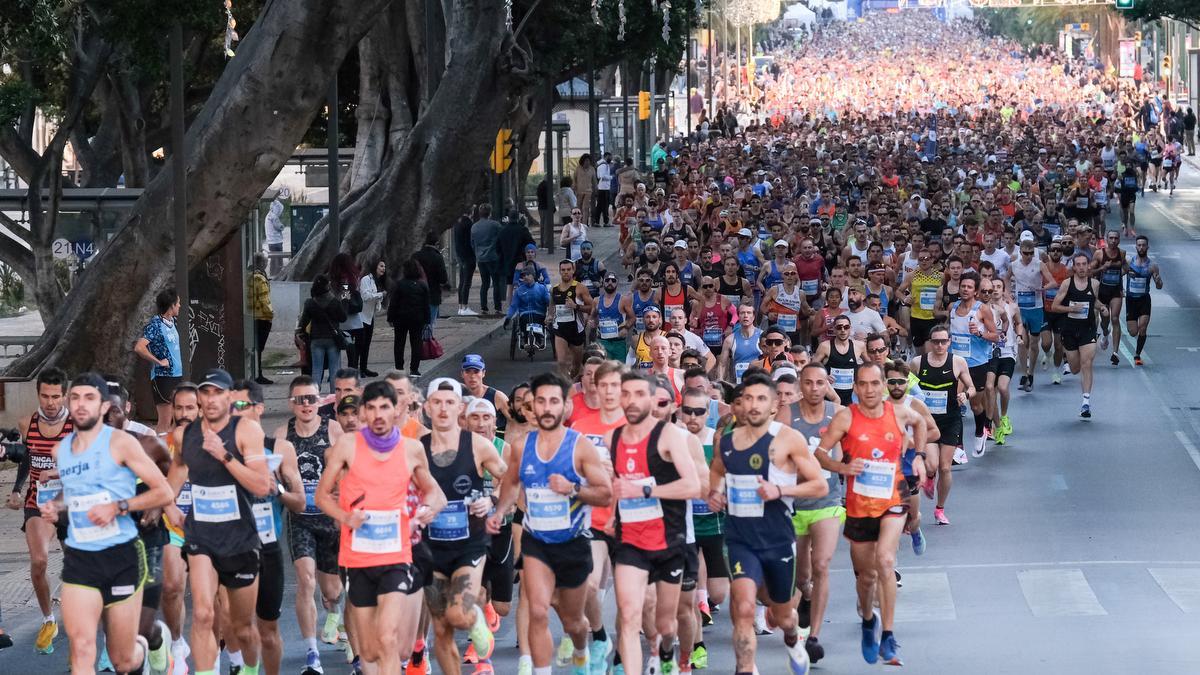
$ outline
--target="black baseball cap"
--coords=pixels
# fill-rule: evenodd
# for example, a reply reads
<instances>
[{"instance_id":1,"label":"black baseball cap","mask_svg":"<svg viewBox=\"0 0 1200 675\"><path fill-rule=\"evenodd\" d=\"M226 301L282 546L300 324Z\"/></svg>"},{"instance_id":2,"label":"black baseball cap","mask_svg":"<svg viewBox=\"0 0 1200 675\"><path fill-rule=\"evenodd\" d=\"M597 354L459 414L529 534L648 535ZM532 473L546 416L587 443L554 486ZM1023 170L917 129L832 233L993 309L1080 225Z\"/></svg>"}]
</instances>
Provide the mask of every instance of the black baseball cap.
<instances>
[{"instance_id":1,"label":"black baseball cap","mask_svg":"<svg viewBox=\"0 0 1200 675\"><path fill-rule=\"evenodd\" d=\"M218 368L214 368L205 372L204 376L197 388L203 388L206 386L213 386L226 391L233 389L233 380L231 375L225 370Z\"/></svg>"},{"instance_id":2,"label":"black baseball cap","mask_svg":"<svg viewBox=\"0 0 1200 675\"><path fill-rule=\"evenodd\" d=\"M348 409L357 410L360 406L360 397L352 394L342 397L339 401L336 409L338 413L340 413Z\"/></svg>"}]
</instances>

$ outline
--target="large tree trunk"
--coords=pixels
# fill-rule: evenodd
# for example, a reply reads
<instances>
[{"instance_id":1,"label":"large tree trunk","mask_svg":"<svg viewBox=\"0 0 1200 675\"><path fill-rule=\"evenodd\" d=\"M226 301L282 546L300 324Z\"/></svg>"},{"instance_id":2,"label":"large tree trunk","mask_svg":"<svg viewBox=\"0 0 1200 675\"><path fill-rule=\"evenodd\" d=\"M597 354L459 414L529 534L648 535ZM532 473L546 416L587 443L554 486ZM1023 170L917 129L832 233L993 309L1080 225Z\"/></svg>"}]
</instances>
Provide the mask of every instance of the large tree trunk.
<instances>
[{"instance_id":1,"label":"large tree trunk","mask_svg":"<svg viewBox=\"0 0 1200 675\"><path fill-rule=\"evenodd\" d=\"M323 99L331 76L389 0L335 0L299 4L282 0L270 0L229 63L187 135L188 223L192 234L188 254L189 265L197 264L237 232L248 212L288 159ZM7 370L10 375L29 375L45 365L57 365L71 371L131 372L131 347L140 329L137 317L151 314L154 294L169 284L173 273L171 210L173 186L169 170L153 177L121 230L96 257L34 347Z\"/></svg>"},{"instance_id":2,"label":"large tree trunk","mask_svg":"<svg viewBox=\"0 0 1200 675\"><path fill-rule=\"evenodd\" d=\"M410 1L402 7L393 6L371 35L370 59L363 57L363 68L379 69L376 82L380 100L386 101L391 117L387 147L382 151L379 172L373 181L360 183L342 202L340 251L386 257L393 270L418 247L426 231L447 229L462 212L464 204L480 183L494 139L511 106L509 94L529 85L527 56L504 29L504 7L500 0L446 0L445 19L433 17L436 28L432 48L425 49L422 2ZM328 266L327 223L319 223L283 274L290 279L310 278ZM435 58L433 85L425 75L425 58ZM450 50L444 68L437 68L442 43ZM422 106L422 95L432 85L434 95ZM359 108L371 108L374 103L364 97ZM382 125L372 125L374 135L382 134Z\"/></svg>"}]
</instances>

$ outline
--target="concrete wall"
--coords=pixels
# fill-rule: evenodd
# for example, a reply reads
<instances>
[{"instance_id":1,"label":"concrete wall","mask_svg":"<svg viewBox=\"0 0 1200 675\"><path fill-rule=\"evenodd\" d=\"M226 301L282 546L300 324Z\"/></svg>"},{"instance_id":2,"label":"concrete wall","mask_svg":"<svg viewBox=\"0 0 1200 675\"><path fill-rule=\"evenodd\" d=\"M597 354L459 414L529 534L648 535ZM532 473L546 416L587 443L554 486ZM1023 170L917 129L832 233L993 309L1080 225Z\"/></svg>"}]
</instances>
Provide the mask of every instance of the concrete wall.
<instances>
[{"instance_id":1,"label":"concrete wall","mask_svg":"<svg viewBox=\"0 0 1200 675\"><path fill-rule=\"evenodd\" d=\"M290 331L295 328L305 300L309 298L311 282L297 282L271 281L271 298L274 315L272 330L286 330Z\"/></svg>"}]
</instances>

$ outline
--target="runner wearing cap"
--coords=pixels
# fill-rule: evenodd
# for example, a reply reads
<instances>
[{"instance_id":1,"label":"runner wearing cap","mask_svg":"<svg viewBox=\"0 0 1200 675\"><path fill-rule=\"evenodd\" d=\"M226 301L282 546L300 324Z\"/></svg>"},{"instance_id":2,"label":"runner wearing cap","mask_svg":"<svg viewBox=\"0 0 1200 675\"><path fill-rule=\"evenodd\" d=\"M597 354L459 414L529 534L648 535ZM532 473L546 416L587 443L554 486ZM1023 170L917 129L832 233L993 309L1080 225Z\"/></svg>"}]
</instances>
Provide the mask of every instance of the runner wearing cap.
<instances>
[{"instance_id":1,"label":"runner wearing cap","mask_svg":"<svg viewBox=\"0 0 1200 675\"><path fill-rule=\"evenodd\" d=\"M359 429L360 423L359 418L360 396L354 394L350 394L339 398L336 405L336 420L344 433L353 433Z\"/></svg>"},{"instance_id":2,"label":"runner wearing cap","mask_svg":"<svg viewBox=\"0 0 1200 675\"><path fill-rule=\"evenodd\" d=\"M480 600L489 629L494 633L499 630L501 617L507 616L510 612L514 585L514 569L515 559L512 535L512 514L506 514L499 532L491 536L481 583ZM496 434L497 410L488 400L473 397L466 407L465 414L468 430L492 443L505 466L512 462L512 447ZM494 504L498 498L500 478L485 470L483 485L483 496Z\"/></svg>"},{"instance_id":3,"label":"runner wearing cap","mask_svg":"<svg viewBox=\"0 0 1200 675\"><path fill-rule=\"evenodd\" d=\"M507 423L509 406L508 398L505 394L484 382L487 373L485 361L480 354L466 354L463 359L461 367L461 381L464 386L464 394L470 396L484 399L490 403L496 411L496 429L498 437L503 438Z\"/></svg>"},{"instance_id":4,"label":"runner wearing cap","mask_svg":"<svg viewBox=\"0 0 1200 675\"><path fill-rule=\"evenodd\" d=\"M799 283L796 265L786 261L782 266L780 272L781 282L767 289L763 301L761 313L767 317L768 324L778 327L793 344L805 344L807 340L807 330L802 330L812 312L808 305Z\"/></svg>"},{"instance_id":5,"label":"runner wearing cap","mask_svg":"<svg viewBox=\"0 0 1200 675\"><path fill-rule=\"evenodd\" d=\"M104 424L103 419L109 408L107 381L96 373L85 373L72 380L65 402L74 428L52 451L60 485L57 494L43 494L40 503L41 518L53 526L60 519L67 521L68 531L63 550L61 605L70 643L70 667L72 672L92 672L96 656L96 632L103 618L108 655L119 672L143 672L150 652L145 638L138 634L143 586L146 580L145 551L131 512L149 511L170 504L173 493L159 469L134 436ZM140 494L136 490L139 480L149 488Z\"/></svg>"},{"instance_id":6,"label":"runner wearing cap","mask_svg":"<svg viewBox=\"0 0 1200 675\"><path fill-rule=\"evenodd\" d=\"M1014 293L1026 337L1018 346L1018 368L1022 373L1019 384L1020 388L1027 392L1032 390L1034 368L1038 360L1042 339L1041 334L1046 325L1043 300L1045 290L1057 286L1046 263L1036 256L1036 241L1033 232L1023 231L1020 240L1020 255L1012 261L1011 266Z\"/></svg>"},{"instance_id":7,"label":"runner wearing cap","mask_svg":"<svg viewBox=\"0 0 1200 675\"><path fill-rule=\"evenodd\" d=\"M681 283L694 290L698 288L701 272L699 266L690 259L690 244L697 244L694 235L689 237L677 239L672 248L672 261L677 267Z\"/></svg>"},{"instance_id":8,"label":"runner wearing cap","mask_svg":"<svg viewBox=\"0 0 1200 675\"><path fill-rule=\"evenodd\" d=\"M427 534L433 562L433 579L426 592L426 602L433 620L435 635L435 656L443 672L453 673L462 661L454 640L455 630L468 631L477 657L482 660L490 658L495 641L483 612L476 604L490 541L484 521L494 504L484 493L484 475L503 476L506 468L496 448L490 441L458 426L464 410L462 385L450 378L437 378L429 384L424 408L431 424L431 432L421 438L432 476L447 499L446 505L429 525Z\"/></svg>"},{"instance_id":9,"label":"runner wearing cap","mask_svg":"<svg viewBox=\"0 0 1200 675\"><path fill-rule=\"evenodd\" d=\"M645 310L649 307L660 307L659 291L653 288L654 284L654 275L652 271L646 268L640 268L636 274L636 287L631 293L629 307L634 319L634 332L641 333L646 329L643 317Z\"/></svg>"},{"instance_id":10,"label":"runner wearing cap","mask_svg":"<svg viewBox=\"0 0 1200 675\"><path fill-rule=\"evenodd\" d=\"M628 354L627 336L634 320L632 304L629 296L617 292L617 277L613 272L607 272L604 276L600 292L596 297L589 324L594 330L608 358L623 362Z\"/></svg>"},{"instance_id":11,"label":"runner wearing cap","mask_svg":"<svg viewBox=\"0 0 1200 675\"><path fill-rule=\"evenodd\" d=\"M231 416L232 377L222 369L207 371L199 386L200 419L173 432L173 445L181 451L175 454L168 478L176 496L186 481L190 481L193 503L183 525L193 612L191 638L192 655L198 674L215 669L218 653L213 624L215 599L219 585L227 590L232 624L224 630L237 634L246 665L242 672L256 673L259 660L259 636L252 620L257 602L260 542L252 506L253 498L266 496L270 488L270 475L264 452L264 434L256 422ZM315 417L315 400L311 408Z\"/></svg>"},{"instance_id":12,"label":"runner wearing cap","mask_svg":"<svg viewBox=\"0 0 1200 675\"><path fill-rule=\"evenodd\" d=\"M626 359L626 364L642 370L648 370L653 362L650 346L650 342L656 337L665 336L662 330L662 317L661 310L655 306L648 306L643 309L641 320L645 328L633 341L633 349L628 352Z\"/></svg>"},{"instance_id":13,"label":"runner wearing cap","mask_svg":"<svg viewBox=\"0 0 1200 675\"><path fill-rule=\"evenodd\" d=\"M743 227L737 232L738 242L736 253L736 258L742 269L743 276L750 285L753 293L753 306L756 308L760 306L762 298L762 292L758 287L759 274L766 262L759 247L754 244L754 235L750 229Z\"/></svg>"}]
</instances>

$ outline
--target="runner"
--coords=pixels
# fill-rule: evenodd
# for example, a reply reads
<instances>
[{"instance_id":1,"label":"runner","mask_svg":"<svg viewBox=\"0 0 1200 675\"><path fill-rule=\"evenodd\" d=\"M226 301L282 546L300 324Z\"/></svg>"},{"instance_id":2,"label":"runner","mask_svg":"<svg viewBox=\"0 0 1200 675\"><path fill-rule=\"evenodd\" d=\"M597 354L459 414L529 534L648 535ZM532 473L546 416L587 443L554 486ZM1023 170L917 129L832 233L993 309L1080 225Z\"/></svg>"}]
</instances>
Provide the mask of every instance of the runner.
<instances>
[{"instance_id":1,"label":"runner","mask_svg":"<svg viewBox=\"0 0 1200 675\"><path fill-rule=\"evenodd\" d=\"M323 673L317 643L317 612L314 596L319 587L327 617L320 637L322 642L334 644L338 643L341 614L338 608L342 590L337 561L339 538L337 524L315 505L316 488L325 467L325 451L344 434L337 422L316 414L319 395L317 384L308 376L298 375L289 384L289 408L294 416L276 430L274 438L287 440L295 449L305 503L304 509L289 512L287 518L287 537L296 577L295 609L301 637L306 646L306 670L318 673Z\"/></svg>"},{"instance_id":2,"label":"runner","mask_svg":"<svg viewBox=\"0 0 1200 675\"><path fill-rule=\"evenodd\" d=\"M490 543L484 520L491 510L492 502L484 493L484 474L504 476L506 469L493 443L459 426L459 418L464 412L462 386L451 378L437 378L429 384L424 409L431 422L431 433L420 438L429 463L429 471L448 501L428 527L427 537L433 562L433 579L424 592L435 631L435 656L443 673L451 674L459 672L462 660L453 636L456 630L468 631L478 659L489 660L495 641L482 610L475 607L479 595L484 563Z\"/></svg>"},{"instance_id":3,"label":"runner","mask_svg":"<svg viewBox=\"0 0 1200 675\"><path fill-rule=\"evenodd\" d=\"M53 484L54 449L74 428L69 416L66 399L68 379L65 372L57 368L48 368L39 372L36 382L39 409L28 417L18 422L18 429L28 451L18 465L16 480L7 501L8 509L23 509L23 530L30 559L30 579L43 619L35 641L35 650L40 654L50 654L54 651L53 641L59 630L52 611L51 590L47 572L51 539L57 536L60 546L67 536L67 523L64 518L53 525L42 518L38 496L39 485L48 481L50 489L62 486ZM23 499L20 494L26 478L30 481Z\"/></svg>"},{"instance_id":4,"label":"runner","mask_svg":"<svg viewBox=\"0 0 1200 675\"><path fill-rule=\"evenodd\" d=\"M1153 279L1155 286L1160 291L1164 286L1158 265L1151 260L1148 255L1149 241L1145 235L1139 235L1135 241L1136 256L1126 262L1126 294L1128 298L1126 309L1126 321L1129 336L1136 338L1134 365L1143 366L1142 353L1148 337L1147 332L1151 316L1151 299L1148 282Z\"/></svg>"},{"instance_id":5,"label":"runner","mask_svg":"<svg viewBox=\"0 0 1200 675\"><path fill-rule=\"evenodd\" d=\"M395 423L400 402L393 386L386 382L372 382L364 388L362 408L364 426L358 433L341 436L326 454L326 466L314 497L320 510L340 525L339 565L348 569L348 603L363 663L373 665L381 675L399 675L402 644L399 636L412 635L420 616L404 599L420 591L409 530L428 525L446 504L445 497L430 474L421 443L403 435ZM420 503L413 513L409 513L410 488L416 489Z\"/></svg>"},{"instance_id":6,"label":"runner","mask_svg":"<svg viewBox=\"0 0 1200 675\"><path fill-rule=\"evenodd\" d=\"M908 504L901 491L907 489L901 469L904 450L909 447L924 447L926 439L924 422L919 414L907 407L897 407L884 399L884 368L873 362L856 369L855 390L859 402L837 412L815 453L823 469L846 475L846 501L847 517L844 535L851 543L851 559L855 572L859 611L862 618L862 655L867 663L873 664L880 660L889 665L902 665L898 644L892 632L896 599L895 559L900 535L905 526ZM829 455L829 448L841 442L843 461L834 461ZM878 599L881 612L877 616L872 604ZM906 428L912 428L911 442L907 442Z\"/></svg>"},{"instance_id":7,"label":"runner","mask_svg":"<svg viewBox=\"0 0 1200 675\"><path fill-rule=\"evenodd\" d=\"M766 315L769 324L774 325L784 332L793 344L803 344L807 342L807 331L800 331L801 327L807 325L807 319L812 313L806 302L801 288L798 282L796 266L790 262L784 264L780 273L781 282L767 289L763 302L762 313Z\"/></svg>"},{"instance_id":8,"label":"runner","mask_svg":"<svg viewBox=\"0 0 1200 675\"><path fill-rule=\"evenodd\" d=\"M964 357L949 353L951 338L950 329L943 323L931 329L928 352L909 361L909 369L917 375L920 387L925 395L925 403L938 429L938 460L926 462L926 478L921 487L927 499L934 499L934 479L937 479L937 499L934 511L935 522L940 525L950 525L949 520L944 511L952 485L952 469L955 451L962 444L963 428L961 410L976 393L970 369Z\"/></svg>"},{"instance_id":9,"label":"runner","mask_svg":"<svg viewBox=\"0 0 1200 675\"><path fill-rule=\"evenodd\" d=\"M1079 253L1074 257L1071 277L1061 283L1050 311L1066 315L1063 321L1062 333L1063 343L1071 374L1080 374L1082 394L1080 418L1091 418L1091 392L1093 381L1092 368L1096 350L1096 309L1102 317L1109 314L1108 307L1098 303L1099 281L1091 277L1091 265L1086 255Z\"/></svg>"},{"instance_id":10,"label":"runner","mask_svg":"<svg viewBox=\"0 0 1200 675\"><path fill-rule=\"evenodd\" d=\"M666 335L662 330L663 324L661 310L656 306L647 306L642 310L641 319L644 329L632 342L633 346L626 358L626 364L641 370L649 370L653 363L650 348L650 344L654 337Z\"/></svg>"},{"instance_id":11,"label":"runner","mask_svg":"<svg viewBox=\"0 0 1200 675\"><path fill-rule=\"evenodd\" d=\"M919 485L922 476L926 475L927 449L933 449L936 453L939 434L937 425L924 402L911 394L911 372L903 360L891 360L884 364L889 401L896 406L907 406L916 412L924 421L926 436L926 445L920 449L912 445L906 447L902 463L902 470L906 483L906 489L901 493L908 505L908 511L904 532L911 536L914 554L920 556L926 552L927 541L920 527L921 522ZM907 433L912 436L912 428L906 428Z\"/></svg>"},{"instance_id":12,"label":"runner","mask_svg":"<svg viewBox=\"0 0 1200 675\"><path fill-rule=\"evenodd\" d=\"M1022 373L1019 385L1026 392L1032 391L1035 367L1038 361L1041 335L1046 325L1043 298L1045 289L1056 286L1054 279L1046 263L1036 256L1036 243L1033 232L1022 232L1020 243L1020 255L1012 261L1012 280L1025 336L1018 348L1017 361L1019 369Z\"/></svg>"},{"instance_id":13,"label":"runner","mask_svg":"<svg viewBox=\"0 0 1200 675\"><path fill-rule=\"evenodd\" d=\"M218 647L214 632L214 602L219 585L228 591L231 625L224 630L237 635L245 661L244 674L253 675L259 671L259 635L252 619L257 600L260 543L251 503L252 497L264 497L270 489L270 476L263 448L263 433L257 422L230 417L232 378L223 369L208 370L199 386L200 419L173 432L174 447L181 449L174 456L168 479L176 496L190 479L193 503L183 524L186 540L184 551L188 558L188 578L192 591L192 615L191 647L197 675L208 675L216 669Z\"/></svg>"},{"instance_id":14,"label":"runner","mask_svg":"<svg viewBox=\"0 0 1200 675\"><path fill-rule=\"evenodd\" d=\"M585 341L584 320L592 310L592 299L586 288L574 279L575 266L573 261L566 259L559 262L560 283L551 288L551 304L555 308L552 329L555 336L555 353L560 371L569 377L574 377L580 368L582 360L582 348Z\"/></svg>"},{"instance_id":15,"label":"runner","mask_svg":"<svg viewBox=\"0 0 1200 675\"><path fill-rule=\"evenodd\" d=\"M715 357L720 357L723 352L723 345L730 329L731 302L726 298L716 293L716 282L711 276L704 276L701 280L701 290L700 297L694 299L691 315L691 329L700 335L710 354Z\"/></svg>"},{"instance_id":16,"label":"runner","mask_svg":"<svg viewBox=\"0 0 1200 675\"><path fill-rule=\"evenodd\" d=\"M970 402L975 421L975 439L972 452L977 458L986 452L985 428L991 424L987 417L987 401L991 394L987 383L992 369L991 364L993 348L999 337L992 311L983 311L983 303L975 298L981 287L981 281L978 275L968 272L961 275L959 285L959 299L949 306L949 324L952 353L963 358L970 370L971 381L979 386Z\"/></svg>"},{"instance_id":17,"label":"runner","mask_svg":"<svg viewBox=\"0 0 1200 675\"><path fill-rule=\"evenodd\" d=\"M468 354L463 357L461 369L461 379L465 395L482 398L492 404L497 412L496 428L498 437L503 438L507 424L509 407L507 395L484 382L487 373L485 360L478 354Z\"/></svg>"},{"instance_id":18,"label":"runner","mask_svg":"<svg viewBox=\"0 0 1200 675\"><path fill-rule=\"evenodd\" d=\"M1110 361L1113 366L1118 366L1120 361L1117 353L1119 349L1121 336L1120 317L1123 301L1122 284L1124 271L1127 265L1126 252L1120 248L1121 235L1114 230L1106 235L1106 245L1100 252L1093 265L1093 274L1099 281L1097 301L1108 309L1108 313L1100 318L1101 335L1099 349L1106 350L1109 345L1109 326L1111 318L1112 340L1112 350Z\"/></svg>"},{"instance_id":19,"label":"runner","mask_svg":"<svg viewBox=\"0 0 1200 675\"><path fill-rule=\"evenodd\" d=\"M1060 239L1055 241L1048 249L1048 260L1046 266L1054 281L1053 286L1044 289L1044 311L1047 330L1043 330L1042 339L1043 363L1048 360L1053 346L1052 383L1056 385L1061 383L1062 374L1061 370L1064 366L1065 353L1062 340L1062 328L1065 318L1062 314L1050 311L1045 302L1052 303L1062 282L1070 276L1071 269L1061 261L1069 245Z\"/></svg>"},{"instance_id":20,"label":"runner","mask_svg":"<svg viewBox=\"0 0 1200 675\"><path fill-rule=\"evenodd\" d=\"M523 558L521 583L524 599L529 605L529 641L534 675L550 675L554 648L547 620L553 594L557 591L556 609L564 631L571 636L574 645L572 665L574 675L588 674L587 635L589 628L583 612L592 560L587 532L587 506L608 504L612 496L611 482L595 446L577 432L562 426L570 383L554 372L536 376L530 384L533 395L532 415L537 427L526 436L523 446L514 449L514 460L501 482L501 496L494 513L488 519L488 529L493 535L499 530L503 516L523 495L526 505L521 547Z\"/></svg>"},{"instance_id":21,"label":"runner","mask_svg":"<svg viewBox=\"0 0 1200 675\"><path fill-rule=\"evenodd\" d=\"M858 365L864 362L865 345L861 341L849 339L852 329L851 319L843 314L833 320L834 336L832 340L822 341L813 356L813 360L825 366L829 373L831 387L844 406L850 404L853 391L853 374Z\"/></svg>"},{"instance_id":22,"label":"runner","mask_svg":"<svg viewBox=\"0 0 1200 675\"><path fill-rule=\"evenodd\" d=\"M809 657L800 640L798 616L792 602L795 577L795 538L790 522L793 499L818 498L827 494L828 486L802 435L773 419L778 400L774 384L766 374L754 373L746 377L736 392L741 406L737 411L739 424L732 433L721 436L719 453L715 453L710 475L709 508L727 511L726 545L733 578L731 589L736 673L751 673L754 669L757 638L754 633L755 601L760 587L764 589L771 622L782 630L793 674L808 673Z\"/></svg>"},{"instance_id":23,"label":"runner","mask_svg":"<svg viewBox=\"0 0 1200 675\"><path fill-rule=\"evenodd\" d=\"M304 511L305 502L295 449L289 441L282 438L269 437L264 439L264 449L271 472L271 486L267 496L255 499L252 506L256 527L261 545L258 595L256 600L255 615L261 642L263 673L267 675L279 675L283 652L283 642L278 623L282 614L285 580L285 565L280 540L283 535L284 507L293 512ZM251 419L259 424L266 406L262 388L255 380L239 380L234 382L231 393L233 416ZM236 636L226 635L227 642Z\"/></svg>"},{"instance_id":24,"label":"runner","mask_svg":"<svg viewBox=\"0 0 1200 675\"><path fill-rule=\"evenodd\" d=\"M655 630L660 640L658 650L661 672L670 672L675 665L679 592L684 573L688 500L699 497L701 490L693 458L688 449L687 435L679 428L656 419L650 414L658 385L652 377L638 373L625 373L621 378L621 404L627 424L614 429L606 439L614 469L613 498L617 500L614 519L610 520L616 544L613 556L614 577L619 611L620 635L618 646L626 674L639 675L641 671L642 651L639 633L648 586L653 584L655 591Z\"/></svg>"},{"instance_id":25,"label":"runner","mask_svg":"<svg viewBox=\"0 0 1200 675\"><path fill-rule=\"evenodd\" d=\"M793 500L792 524L796 538L796 587L801 593L798 609L799 627L810 631L804 645L810 662L815 664L824 658L824 648L819 641L829 597L829 566L836 548L840 525L846 521L840 477L822 468L821 473L828 487L827 495L819 497ZM830 386L829 375L822 364L814 362L805 366L799 373L800 400L789 411L789 425L806 439L810 448L819 447L820 438L841 406L826 399L826 393ZM829 449L833 461L840 461L840 445Z\"/></svg>"},{"instance_id":26,"label":"runner","mask_svg":"<svg viewBox=\"0 0 1200 675\"><path fill-rule=\"evenodd\" d=\"M604 277L600 294L596 298L591 321L595 328L599 341L603 345L608 358L623 362L627 356L628 348L627 336L634 319L634 314L629 297L617 291L617 276L609 271Z\"/></svg>"},{"instance_id":27,"label":"runner","mask_svg":"<svg viewBox=\"0 0 1200 675\"><path fill-rule=\"evenodd\" d=\"M138 631L146 573L146 554L131 513L160 508L170 503L172 494L164 475L133 436L102 423L109 406L107 381L96 373L84 373L72 380L67 399L73 429L53 448L54 466L61 482L61 492L50 499L42 499L40 517L52 526L61 519L68 523L68 533L64 543L62 609L70 644L72 673L92 673L96 655L95 635L103 617L108 656L119 672L143 673L151 649ZM136 494L138 480L147 485L145 493Z\"/></svg>"},{"instance_id":28,"label":"runner","mask_svg":"<svg viewBox=\"0 0 1200 675\"><path fill-rule=\"evenodd\" d=\"M187 584L187 572L182 550L185 542L182 524L192 505L191 483L185 481L174 502L164 508L163 518L169 533L168 543L163 552L163 592L161 604L164 620L174 638L171 645L172 675L187 675L187 660L191 652L184 633L185 608L184 597ZM198 388L192 382L181 382L172 393L173 421L175 430L181 430L199 418ZM175 444L176 432L165 437L172 459L181 451Z\"/></svg>"},{"instance_id":29,"label":"runner","mask_svg":"<svg viewBox=\"0 0 1200 675\"><path fill-rule=\"evenodd\" d=\"M755 326L755 308L748 303L738 306L738 324L725 339L721 351L722 364L721 369L724 378L740 382L754 360L761 358L762 352L760 345L762 331Z\"/></svg>"}]
</instances>

